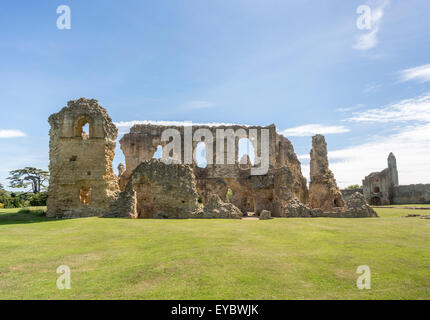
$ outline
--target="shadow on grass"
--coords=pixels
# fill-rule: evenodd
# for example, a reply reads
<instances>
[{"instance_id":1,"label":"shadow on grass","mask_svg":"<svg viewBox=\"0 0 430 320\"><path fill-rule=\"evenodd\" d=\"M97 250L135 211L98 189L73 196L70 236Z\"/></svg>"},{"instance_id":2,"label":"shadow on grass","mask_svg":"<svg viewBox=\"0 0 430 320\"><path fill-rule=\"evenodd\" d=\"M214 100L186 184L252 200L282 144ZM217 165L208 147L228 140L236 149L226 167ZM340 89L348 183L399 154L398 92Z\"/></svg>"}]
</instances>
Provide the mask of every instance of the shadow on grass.
<instances>
[{"instance_id":1,"label":"shadow on grass","mask_svg":"<svg viewBox=\"0 0 430 320\"><path fill-rule=\"evenodd\" d=\"M19 224L36 223L52 221L58 221L58 219L48 218L46 216L46 212L43 210L26 209L22 209L17 212L8 212L4 210L0 210L0 225Z\"/></svg>"}]
</instances>

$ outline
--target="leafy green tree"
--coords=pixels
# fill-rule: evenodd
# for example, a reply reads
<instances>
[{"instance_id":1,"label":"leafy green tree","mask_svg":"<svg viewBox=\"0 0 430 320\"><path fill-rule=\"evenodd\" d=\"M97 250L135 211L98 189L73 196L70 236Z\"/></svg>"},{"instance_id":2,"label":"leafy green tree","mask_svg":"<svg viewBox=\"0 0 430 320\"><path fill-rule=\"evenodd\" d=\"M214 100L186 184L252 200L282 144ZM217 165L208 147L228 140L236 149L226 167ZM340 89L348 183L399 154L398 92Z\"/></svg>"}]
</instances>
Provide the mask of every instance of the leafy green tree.
<instances>
[{"instance_id":1,"label":"leafy green tree","mask_svg":"<svg viewBox=\"0 0 430 320\"><path fill-rule=\"evenodd\" d=\"M349 190L360 189L363 187L357 184L356 185L352 185L347 187L346 190Z\"/></svg>"},{"instance_id":2,"label":"leafy green tree","mask_svg":"<svg viewBox=\"0 0 430 320\"><path fill-rule=\"evenodd\" d=\"M4 191L4 187L0 182L0 192L3 191Z\"/></svg>"},{"instance_id":3,"label":"leafy green tree","mask_svg":"<svg viewBox=\"0 0 430 320\"><path fill-rule=\"evenodd\" d=\"M49 172L44 170L32 167L26 167L23 169L19 169L11 171L8 180L10 180L10 187L15 188L26 188L31 187L31 189L34 194L38 194L42 190L46 189L47 185L46 184L49 178Z\"/></svg>"}]
</instances>

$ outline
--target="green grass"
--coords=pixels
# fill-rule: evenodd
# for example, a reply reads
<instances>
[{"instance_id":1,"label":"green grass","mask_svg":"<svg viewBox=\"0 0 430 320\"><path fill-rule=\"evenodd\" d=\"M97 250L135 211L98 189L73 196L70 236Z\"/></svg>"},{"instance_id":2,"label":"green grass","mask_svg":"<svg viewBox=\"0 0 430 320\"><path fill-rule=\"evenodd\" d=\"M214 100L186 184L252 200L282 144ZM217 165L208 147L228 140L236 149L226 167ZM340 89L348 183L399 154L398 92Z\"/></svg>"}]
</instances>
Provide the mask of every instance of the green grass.
<instances>
[{"instance_id":1,"label":"green grass","mask_svg":"<svg viewBox=\"0 0 430 320\"><path fill-rule=\"evenodd\" d=\"M21 213L8 209L0 209L0 299L430 299L430 220L401 217L416 211L401 209L376 209L382 218L360 219L276 219L265 221L220 220L139 220L91 218L68 220L45 219L38 213ZM372 289L359 291L356 287L356 270L359 265L369 265L372 273ZM56 268L62 264L71 267L72 289L58 291Z\"/></svg>"},{"instance_id":2,"label":"green grass","mask_svg":"<svg viewBox=\"0 0 430 320\"><path fill-rule=\"evenodd\" d=\"M430 208L430 204L406 204L404 205L388 205L391 207L409 207L426 208Z\"/></svg>"}]
</instances>

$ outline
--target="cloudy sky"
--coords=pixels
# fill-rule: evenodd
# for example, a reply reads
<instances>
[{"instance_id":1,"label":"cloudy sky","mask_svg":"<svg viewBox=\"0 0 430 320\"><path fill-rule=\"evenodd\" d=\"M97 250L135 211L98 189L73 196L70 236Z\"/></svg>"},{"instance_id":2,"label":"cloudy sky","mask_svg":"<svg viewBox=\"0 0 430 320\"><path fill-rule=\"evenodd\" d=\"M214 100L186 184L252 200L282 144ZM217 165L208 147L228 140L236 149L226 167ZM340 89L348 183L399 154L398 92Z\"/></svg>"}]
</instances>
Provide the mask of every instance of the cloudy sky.
<instances>
[{"instance_id":1,"label":"cloudy sky","mask_svg":"<svg viewBox=\"0 0 430 320\"><path fill-rule=\"evenodd\" d=\"M311 136L317 133L326 134L331 165L340 186L356 184L368 173L385 168L388 152L394 152L397 158L401 184L430 183L430 4L427 0L346 1L342 0L225 0L113 1L99 0L29 1L2 1L0 9L0 69L2 73L0 80L0 183L7 184L8 171L25 166L48 167L48 116L65 106L67 101L81 97L95 98L106 108L115 122L121 123L120 132L127 132L129 123L142 120L167 121L217 122L262 125L275 123L279 131L291 139L303 165L303 172L308 177ZM57 29L57 8L61 3L71 8L71 30ZM370 25L363 26L362 8L371 8ZM114 164L123 160L119 151Z\"/></svg>"}]
</instances>

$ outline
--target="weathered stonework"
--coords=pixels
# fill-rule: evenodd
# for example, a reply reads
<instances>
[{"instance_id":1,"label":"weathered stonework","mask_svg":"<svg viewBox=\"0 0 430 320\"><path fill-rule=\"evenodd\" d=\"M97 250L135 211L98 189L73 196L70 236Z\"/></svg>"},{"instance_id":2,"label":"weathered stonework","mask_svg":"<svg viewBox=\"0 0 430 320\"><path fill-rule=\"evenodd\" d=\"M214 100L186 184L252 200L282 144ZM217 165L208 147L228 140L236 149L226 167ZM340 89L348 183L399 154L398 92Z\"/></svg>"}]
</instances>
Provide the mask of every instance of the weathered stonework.
<instances>
[{"instance_id":1,"label":"weathered stonework","mask_svg":"<svg viewBox=\"0 0 430 320\"><path fill-rule=\"evenodd\" d=\"M259 219L262 220L268 220L272 218L271 216L271 212L267 210L263 210L260 212Z\"/></svg>"},{"instance_id":2,"label":"weathered stonework","mask_svg":"<svg viewBox=\"0 0 430 320\"><path fill-rule=\"evenodd\" d=\"M50 128L50 178L47 217L75 217L98 216L104 213L115 198L119 190L116 176L113 172L112 165L117 135L117 129L111 120L105 109L98 104L97 100L83 98L73 101L69 101L66 107L49 117ZM84 133L82 129L85 124L89 124L89 133Z\"/></svg>"},{"instance_id":3,"label":"weathered stonework","mask_svg":"<svg viewBox=\"0 0 430 320\"><path fill-rule=\"evenodd\" d=\"M337 186L336 181L332 172L329 168L327 153L327 145L324 136L320 135L317 135L312 138L312 149L310 155L310 175L309 198L310 207L314 209L319 208L326 212L327 211L335 211L345 206L345 203L342 197L342 194Z\"/></svg>"},{"instance_id":4,"label":"weathered stonework","mask_svg":"<svg viewBox=\"0 0 430 320\"><path fill-rule=\"evenodd\" d=\"M387 161L389 166L381 172L374 172L364 178L363 183L363 193L366 200L369 204L374 205L387 205L393 202L393 188L399 184L397 166L397 162L395 157L393 153L390 153Z\"/></svg>"},{"instance_id":5,"label":"weathered stonework","mask_svg":"<svg viewBox=\"0 0 430 320\"><path fill-rule=\"evenodd\" d=\"M168 126L148 124L134 125L128 134L124 135L120 142L125 158L126 170L120 177L120 186L124 186L134 168L141 162L152 158L158 146L165 147L168 142L162 140L162 132L167 129L174 129L179 132L183 147L187 131L191 137L198 136L202 129L209 130L212 134L211 141L199 140L193 142L192 153L200 141L204 142L209 149L209 141L215 146L217 142L217 129L225 130L230 129L235 132L234 162L229 164L216 164L217 152L215 147L206 155L208 164L205 168L200 168L194 162L192 166L196 179L198 192L206 205L212 194L217 194L221 199L225 199L227 190L231 189L233 193L232 203L244 213L251 212L257 213L264 209L273 212L273 216L281 216L284 203L295 196L304 202L308 201L307 183L301 172L301 167L290 141L281 135L277 134L275 126L260 127L256 126L252 127L235 125L231 126L223 126L195 125L191 127L181 126ZM250 138L249 129L261 130L266 128L269 132L269 169L266 175L251 175L251 167L247 158L241 163L238 158L238 143L240 138ZM254 147L257 157L261 152L260 145L250 140ZM224 148L224 159L227 159L227 148ZM185 159L183 148L181 160Z\"/></svg>"},{"instance_id":6,"label":"weathered stonework","mask_svg":"<svg viewBox=\"0 0 430 320\"><path fill-rule=\"evenodd\" d=\"M109 217L144 218L191 218L200 216L202 210L197 202L198 196L196 188L196 183L194 175L190 167L182 164L166 164L158 160L153 159L141 162L132 172L124 191L121 192L118 199L104 216Z\"/></svg>"},{"instance_id":7,"label":"weathered stonework","mask_svg":"<svg viewBox=\"0 0 430 320\"><path fill-rule=\"evenodd\" d=\"M124 135L120 142L125 158L125 165L118 165L118 178L112 171L117 129L104 109L94 100L82 98L71 102L59 112L50 116L50 183L47 215L51 217L68 218L94 216L137 218L239 218L252 214L263 213L261 218L274 217L368 217L376 215L365 203L354 195L346 204L328 167L327 147L323 136L314 136L311 154L311 179L309 192L301 170L301 165L289 140L276 132L276 127L272 125L266 127L230 125L165 126L149 124L133 126L128 134ZM178 133L182 148L180 158L168 163L164 162L169 156L164 148L170 141L162 139L165 129L174 129ZM206 145L207 166L203 169L194 162L184 165L186 156L194 155L197 145L202 142ZM261 143L262 132L267 133L268 161L267 172L256 175L251 173L262 164L263 153ZM251 164L250 155L245 155L239 160L239 141L248 137L254 149L255 163ZM223 148L218 149L217 141L225 141L218 135L219 131L228 131L232 144L225 143ZM156 160L152 157L159 146L163 147L163 160ZM224 202L229 188L232 192L231 201ZM85 124L89 124L89 133L84 133L82 129ZM185 141L192 141L191 146L185 147ZM233 158L227 157L233 153Z\"/></svg>"},{"instance_id":8,"label":"weathered stonework","mask_svg":"<svg viewBox=\"0 0 430 320\"><path fill-rule=\"evenodd\" d=\"M204 207L203 214L196 217L207 218L216 218L237 219L241 219L243 215L241 211L237 207L230 203L223 202L217 194L212 194L208 201Z\"/></svg>"},{"instance_id":9,"label":"weathered stonework","mask_svg":"<svg viewBox=\"0 0 430 320\"><path fill-rule=\"evenodd\" d=\"M347 209L345 212L345 216L348 217L348 215L352 217L377 217L377 214L374 209L369 206L366 202L365 198L364 197L361 193L357 192L355 194L351 196L349 200L346 203Z\"/></svg>"},{"instance_id":10,"label":"weathered stonework","mask_svg":"<svg viewBox=\"0 0 430 320\"><path fill-rule=\"evenodd\" d=\"M374 172L365 177L363 181L363 189L358 191L363 194L367 203L375 206L384 205L417 204L430 204L430 184L399 185L399 177L397 169L397 160L393 153L390 153L387 160L388 166L387 168L379 172ZM342 193L344 194L349 190L343 190Z\"/></svg>"}]
</instances>

